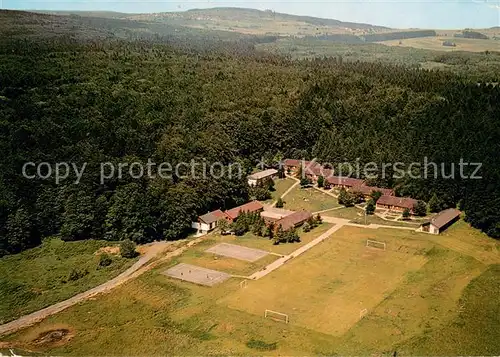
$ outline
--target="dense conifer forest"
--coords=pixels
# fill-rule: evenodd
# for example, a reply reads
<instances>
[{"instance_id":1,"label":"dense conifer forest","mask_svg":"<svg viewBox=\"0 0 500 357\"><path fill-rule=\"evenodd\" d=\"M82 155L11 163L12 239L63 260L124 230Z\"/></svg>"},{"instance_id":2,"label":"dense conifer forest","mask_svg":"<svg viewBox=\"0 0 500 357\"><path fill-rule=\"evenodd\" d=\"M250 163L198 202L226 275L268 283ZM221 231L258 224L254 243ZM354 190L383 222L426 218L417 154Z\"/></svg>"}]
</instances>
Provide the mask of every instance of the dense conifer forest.
<instances>
[{"instance_id":1,"label":"dense conifer forest","mask_svg":"<svg viewBox=\"0 0 500 357\"><path fill-rule=\"evenodd\" d=\"M450 163L482 163L479 180L431 178L423 179L378 179L376 183L384 187L394 187L397 193L428 201L442 208L457 206L464 211L468 222L495 238L500 238L500 121L500 87L446 71L431 71L377 63L350 62L335 58L295 61L255 50L253 41L201 41L153 39L136 41L112 39L102 40L73 40L62 37L42 40L2 40L0 56L0 220L0 254L16 253L39 244L46 236L59 235L65 240L101 238L112 240L130 239L140 244L160 239L175 240L186 236L195 217L212 209L233 207L248 200L249 194L245 178L195 179L178 177L134 179L128 176L100 182L100 163L137 162L189 162L194 159L226 164L239 163L248 173L263 156L270 165L279 157L303 158L338 164L344 162L404 163L430 161L447 164L445 174L450 174ZM80 168L86 163L85 173L77 185L73 174L58 184L52 179L27 179L21 174L25 162L70 162ZM472 174L473 168L469 167L464 172Z\"/></svg>"}]
</instances>

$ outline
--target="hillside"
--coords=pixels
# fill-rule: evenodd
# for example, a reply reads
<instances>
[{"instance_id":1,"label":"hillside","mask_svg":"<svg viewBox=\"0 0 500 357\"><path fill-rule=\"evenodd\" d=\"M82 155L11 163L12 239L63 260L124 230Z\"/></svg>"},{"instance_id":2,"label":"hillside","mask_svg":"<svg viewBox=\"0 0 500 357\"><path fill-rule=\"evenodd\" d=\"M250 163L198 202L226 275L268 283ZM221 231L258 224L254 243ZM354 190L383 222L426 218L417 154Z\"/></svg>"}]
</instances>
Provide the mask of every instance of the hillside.
<instances>
[{"instance_id":1,"label":"hillside","mask_svg":"<svg viewBox=\"0 0 500 357\"><path fill-rule=\"evenodd\" d=\"M284 14L271 11L263 11L251 9L229 8L213 8L215 9L192 10L181 12L131 15L131 19L154 21L173 21L184 26L215 30L213 29L239 32L248 34L261 35L302 36L311 35L340 34L350 34L359 35L391 31L388 28L366 24L343 22L336 20Z\"/></svg>"},{"instance_id":2,"label":"hillside","mask_svg":"<svg viewBox=\"0 0 500 357\"><path fill-rule=\"evenodd\" d=\"M0 10L0 33L11 38L25 39L30 38L37 39L44 38L65 37L77 40L106 40L115 39L138 40L151 40L167 42L175 40L191 41L201 39L201 41L224 41L251 38L245 35L226 31L209 31L185 27L171 23L165 23L142 21L125 18L120 13L82 12L73 13L65 12L35 12Z\"/></svg>"},{"instance_id":3,"label":"hillside","mask_svg":"<svg viewBox=\"0 0 500 357\"><path fill-rule=\"evenodd\" d=\"M443 30L423 29L392 29L381 26L305 16L298 16L275 12L271 10L262 11L253 9L237 8L212 8L210 9L196 9L178 12L131 14L106 11L39 11L38 15L42 14L46 16L60 15L63 25L55 28L77 37L105 37L116 36L120 38L146 38L171 37L176 38L209 37L213 40L244 40L256 43L270 43L280 39L303 39L307 42L305 53L315 53L318 40L323 41L321 47L328 43L335 44L355 44L378 43L382 45L448 52L463 51L473 52L500 51L500 28ZM280 53L295 55L286 48L280 49ZM337 55L335 49L330 49L324 55ZM451 38L451 46L442 45ZM45 27L45 31L54 31L53 27ZM387 52L383 48L379 52Z\"/></svg>"}]
</instances>

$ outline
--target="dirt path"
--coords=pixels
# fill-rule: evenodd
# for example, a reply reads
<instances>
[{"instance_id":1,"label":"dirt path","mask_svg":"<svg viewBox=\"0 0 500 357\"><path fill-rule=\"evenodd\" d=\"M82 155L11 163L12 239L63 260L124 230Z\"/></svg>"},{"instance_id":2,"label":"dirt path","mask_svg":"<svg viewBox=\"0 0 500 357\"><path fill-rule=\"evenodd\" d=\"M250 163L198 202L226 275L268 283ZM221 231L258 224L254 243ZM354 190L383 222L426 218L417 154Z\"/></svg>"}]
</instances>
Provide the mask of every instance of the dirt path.
<instances>
[{"instance_id":1,"label":"dirt path","mask_svg":"<svg viewBox=\"0 0 500 357\"><path fill-rule=\"evenodd\" d=\"M298 179L294 178L296 181L292 186L283 193L280 197L282 199L293 190L296 186L300 184L300 181ZM271 204L271 207L275 207L277 200Z\"/></svg>"},{"instance_id":2,"label":"dirt path","mask_svg":"<svg viewBox=\"0 0 500 357\"><path fill-rule=\"evenodd\" d=\"M156 256L164 252L169 247L174 248L179 244L185 243L187 241L165 242L159 242L151 244L148 248L146 253L135 263L129 268L116 277L98 286L74 296L68 299L32 313L0 326L0 336L12 333L21 329L32 325L48 317L64 310L76 304L86 300L96 295L108 292L112 289L142 274L157 265L183 253L187 249L200 242L206 237L204 236L191 241L184 245L166 254L157 260L153 261Z\"/></svg>"},{"instance_id":3,"label":"dirt path","mask_svg":"<svg viewBox=\"0 0 500 357\"><path fill-rule=\"evenodd\" d=\"M290 254L276 260L267 266L263 269L249 276L248 279L257 280L267 275L273 271L279 268L288 261L302 254L312 248L326 239L341 228L348 223L348 220L337 219L336 225L312 241L299 248Z\"/></svg>"}]
</instances>

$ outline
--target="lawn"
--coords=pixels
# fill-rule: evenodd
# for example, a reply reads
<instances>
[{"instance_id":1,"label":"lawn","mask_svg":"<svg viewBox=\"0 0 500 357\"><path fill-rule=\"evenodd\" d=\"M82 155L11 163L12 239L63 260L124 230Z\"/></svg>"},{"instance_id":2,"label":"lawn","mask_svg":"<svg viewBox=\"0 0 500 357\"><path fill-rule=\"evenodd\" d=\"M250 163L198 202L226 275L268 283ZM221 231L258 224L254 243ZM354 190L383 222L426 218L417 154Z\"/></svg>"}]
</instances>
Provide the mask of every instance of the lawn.
<instances>
[{"instance_id":1,"label":"lawn","mask_svg":"<svg viewBox=\"0 0 500 357\"><path fill-rule=\"evenodd\" d=\"M444 247L452 250L464 255L470 256L485 264L500 264L500 242L490 238L485 234L475 229L473 229L465 222L462 220L453 225L438 236L430 235L428 239Z\"/></svg>"},{"instance_id":2,"label":"lawn","mask_svg":"<svg viewBox=\"0 0 500 357\"><path fill-rule=\"evenodd\" d=\"M205 287L170 279L160 273L167 267L163 266L147 273L136 279L97 299L84 302L45 320L41 323L20 333L8 337L5 341L18 341L12 345L22 350L35 350L54 355L201 355L275 355L310 354L313 350L326 355L334 346L332 337L291 325L285 326L263 318L228 308L216 302L239 287L238 280L230 279L215 288ZM71 331L74 335L69 343L38 345L35 340L40 334L53 329L65 329ZM277 343L275 350L262 351L259 346L271 345Z\"/></svg>"},{"instance_id":3,"label":"lawn","mask_svg":"<svg viewBox=\"0 0 500 357\"><path fill-rule=\"evenodd\" d=\"M473 257L459 252L462 242L468 242L491 253L499 246L460 221L448 231L447 241L461 243L452 250L437 243L433 235L392 229L366 229L355 227L344 227L322 243L260 280L249 282L246 288L239 288L239 279L233 279L211 288L167 278L161 273L173 264L196 255L189 250L174 260L167 262L106 294L72 307L32 327L3 339L5 346L55 355L301 355L392 355L396 351L401 355L498 355L500 337L498 296L500 283L500 267L493 265L487 266ZM40 334L55 329L66 329L73 337L68 341L41 344L37 339ZM285 324L262 317L266 307L290 314L290 324ZM263 242L249 236L244 238L216 237L197 249L201 251L222 240L237 244L239 239L249 242ZM387 243L387 252L364 247L367 238ZM369 313L361 320L358 312L364 307ZM213 269L218 262L207 262Z\"/></svg>"},{"instance_id":4,"label":"lawn","mask_svg":"<svg viewBox=\"0 0 500 357\"><path fill-rule=\"evenodd\" d=\"M285 204L283 208L294 211L304 210L312 212L316 212L335 208L340 206L337 199L325 193L323 193L316 189L312 188L306 188L304 189L297 186L283 198Z\"/></svg>"},{"instance_id":5,"label":"lawn","mask_svg":"<svg viewBox=\"0 0 500 357\"><path fill-rule=\"evenodd\" d=\"M409 227L418 228L421 223L411 222L391 221L387 221L375 215L367 215L365 218L364 210L354 207L343 208L322 213L323 216L335 217L340 218L349 219L351 222L359 224L374 224L387 225Z\"/></svg>"},{"instance_id":6,"label":"lawn","mask_svg":"<svg viewBox=\"0 0 500 357\"><path fill-rule=\"evenodd\" d=\"M303 232L302 229L298 229L298 233L301 241L296 243L289 243L277 245L273 245L269 239L256 236L250 233L248 233L241 237L232 237L232 243L241 245L252 248L265 250L277 254L285 255L289 254L318 237L332 227L334 226L328 223L324 223L307 233Z\"/></svg>"},{"instance_id":7,"label":"lawn","mask_svg":"<svg viewBox=\"0 0 500 357\"><path fill-rule=\"evenodd\" d=\"M471 283L465 290L464 294L460 301L460 309L455 318L436 329L427 331L422 335L404 342L399 348L403 355L475 355L479 354L486 355L499 355L500 349L500 305L498 299L500 295L500 264L491 266Z\"/></svg>"},{"instance_id":8,"label":"lawn","mask_svg":"<svg viewBox=\"0 0 500 357\"><path fill-rule=\"evenodd\" d=\"M129 260L116 256L112 256L112 264L107 267L98 267L99 257L94 253L101 248L114 245L107 241L100 241L90 240L74 242L64 242L55 238L45 240L42 245L15 255L5 256L0 259L0 322L4 323L70 297L100 284L114 277L131 265L136 260ZM79 279L71 281L68 276L74 269L88 273Z\"/></svg>"},{"instance_id":9,"label":"lawn","mask_svg":"<svg viewBox=\"0 0 500 357\"><path fill-rule=\"evenodd\" d=\"M287 178L283 179L278 179L274 180L275 186L275 190L271 192L272 199L266 201L265 203L270 204L275 201L279 198L291 187L296 183L296 181L290 178Z\"/></svg>"}]
</instances>

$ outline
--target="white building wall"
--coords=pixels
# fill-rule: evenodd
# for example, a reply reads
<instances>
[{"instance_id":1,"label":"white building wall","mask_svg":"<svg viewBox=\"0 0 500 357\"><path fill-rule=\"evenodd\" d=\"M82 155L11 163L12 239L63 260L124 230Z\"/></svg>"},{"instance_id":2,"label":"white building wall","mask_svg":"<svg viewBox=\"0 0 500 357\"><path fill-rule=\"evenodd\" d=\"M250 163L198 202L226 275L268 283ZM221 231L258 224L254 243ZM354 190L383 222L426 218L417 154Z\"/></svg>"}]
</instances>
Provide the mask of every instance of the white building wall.
<instances>
[{"instance_id":1,"label":"white building wall","mask_svg":"<svg viewBox=\"0 0 500 357\"><path fill-rule=\"evenodd\" d=\"M432 224L431 223L429 230L430 233L435 234L439 234L439 229L435 226Z\"/></svg>"}]
</instances>

